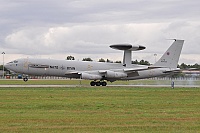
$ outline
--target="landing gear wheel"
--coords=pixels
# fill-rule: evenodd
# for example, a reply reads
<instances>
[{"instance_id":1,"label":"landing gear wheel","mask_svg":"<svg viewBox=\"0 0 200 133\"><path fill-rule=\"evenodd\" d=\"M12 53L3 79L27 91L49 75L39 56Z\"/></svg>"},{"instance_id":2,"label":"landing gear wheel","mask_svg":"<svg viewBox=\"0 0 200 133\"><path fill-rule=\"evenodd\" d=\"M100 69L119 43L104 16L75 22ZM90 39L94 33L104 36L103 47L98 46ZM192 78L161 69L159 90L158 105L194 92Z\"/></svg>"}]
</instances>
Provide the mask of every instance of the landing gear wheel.
<instances>
[{"instance_id":1,"label":"landing gear wheel","mask_svg":"<svg viewBox=\"0 0 200 133\"><path fill-rule=\"evenodd\" d=\"M108 84L104 81L102 82L101 83L102 86L106 86Z\"/></svg>"},{"instance_id":2,"label":"landing gear wheel","mask_svg":"<svg viewBox=\"0 0 200 133\"><path fill-rule=\"evenodd\" d=\"M95 82L97 81L91 81L90 84L92 86L96 86L94 85L99 86L106 86L107 84L107 82L103 81L102 82L100 81Z\"/></svg>"},{"instance_id":3,"label":"landing gear wheel","mask_svg":"<svg viewBox=\"0 0 200 133\"><path fill-rule=\"evenodd\" d=\"M100 86L101 84L101 82L99 80L97 83L96 81L96 86Z\"/></svg>"},{"instance_id":4,"label":"landing gear wheel","mask_svg":"<svg viewBox=\"0 0 200 133\"><path fill-rule=\"evenodd\" d=\"M23 82L27 82L28 80L28 78L26 77L22 79L25 81Z\"/></svg>"},{"instance_id":5,"label":"landing gear wheel","mask_svg":"<svg viewBox=\"0 0 200 133\"><path fill-rule=\"evenodd\" d=\"M91 81L90 84L91 86L95 86L96 84L96 82L95 81Z\"/></svg>"}]
</instances>

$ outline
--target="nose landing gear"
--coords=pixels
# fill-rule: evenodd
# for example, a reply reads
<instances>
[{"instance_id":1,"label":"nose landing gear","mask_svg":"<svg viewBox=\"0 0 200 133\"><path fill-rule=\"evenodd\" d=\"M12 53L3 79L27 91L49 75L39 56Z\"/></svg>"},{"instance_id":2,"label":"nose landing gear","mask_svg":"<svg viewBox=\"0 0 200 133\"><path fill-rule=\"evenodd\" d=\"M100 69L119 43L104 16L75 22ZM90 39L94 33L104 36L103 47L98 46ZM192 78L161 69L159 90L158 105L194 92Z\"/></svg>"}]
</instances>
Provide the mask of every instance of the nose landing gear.
<instances>
[{"instance_id":1,"label":"nose landing gear","mask_svg":"<svg viewBox=\"0 0 200 133\"><path fill-rule=\"evenodd\" d=\"M96 86L94 85L99 86L106 86L107 84L107 82L103 81L96 81L98 82L94 81L91 81L90 84L92 86Z\"/></svg>"},{"instance_id":2,"label":"nose landing gear","mask_svg":"<svg viewBox=\"0 0 200 133\"><path fill-rule=\"evenodd\" d=\"M23 75L23 81L26 82L28 81L28 76L27 75Z\"/></svg>"},{"instance_id":3,"label":"nose landing gear","mask_svg":"<svg viewBox=\"0 0 200 133\"><path fill-rule=\"evenodd\" d=\"M28 80L28 78L26 77L22 79L25 81L23 82L27 82Z\"/></svg>"}]
</instances>

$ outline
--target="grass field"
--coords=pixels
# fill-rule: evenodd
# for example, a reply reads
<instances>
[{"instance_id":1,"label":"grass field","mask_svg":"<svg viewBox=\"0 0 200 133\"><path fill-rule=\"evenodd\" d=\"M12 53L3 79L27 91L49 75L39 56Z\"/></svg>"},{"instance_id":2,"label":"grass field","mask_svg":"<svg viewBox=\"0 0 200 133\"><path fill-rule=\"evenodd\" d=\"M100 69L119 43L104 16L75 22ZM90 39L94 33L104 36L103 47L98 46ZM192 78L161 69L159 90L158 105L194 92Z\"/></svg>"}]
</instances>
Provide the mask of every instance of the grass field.
<instances>
[{"instance_id":1,"label":"grass field","mask_svg":"<svg viewBox=\"0 0 200 133\"><path fill-rule=\"evenodd\" d=\"M174 89L164 88L144 88L122 87L76 87L72 88L0 88L0 132L49 132L116 132L128 132L150 132L154 133L167 132L200 132L200 88L178 88Z\"/></svg>"}]
</instances>

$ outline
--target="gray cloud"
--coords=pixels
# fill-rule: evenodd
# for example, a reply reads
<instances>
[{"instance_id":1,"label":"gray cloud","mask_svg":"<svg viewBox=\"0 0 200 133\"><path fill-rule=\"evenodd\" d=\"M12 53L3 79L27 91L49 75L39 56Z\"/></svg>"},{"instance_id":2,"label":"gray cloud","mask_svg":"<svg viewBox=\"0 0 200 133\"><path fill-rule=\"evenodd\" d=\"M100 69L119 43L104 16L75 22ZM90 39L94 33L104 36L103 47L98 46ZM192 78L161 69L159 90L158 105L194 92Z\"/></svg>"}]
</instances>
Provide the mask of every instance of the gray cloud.
<instances>
[{"instance_id":1,"label":"gray cloud","mask_svg":"<svg viewBox=\"0 0 200 133\"><path fill-rule=\"evenodd\" d=\"M199 55L200 44L200 18L199 14L200 10L198 6L200 5L200 1L195 0L191 1L173 0L162 1L154 0L126 0L122 1L116 0L103 1L97 0L93 1L85 0L62 0L58 1L52 0L21 0L9 1L0 0L0 24L1 28L0 37L0 49L13 54L25 54L29 55L40 54L44 54L49 55L58 53L61 54L71 53L78 54L91 54L95 55L100 54L114 53L119 52L108 48L109 45L115 43L128 43L145 45L148 48L143 53L155 53L162 54L171 43L171 41L166 41L167 38L176 38L185 39L185 45L183 50L183 54L189 54L191 53ZM200 58L195 60L200 62Z\"/></svg>"}]
</instances>

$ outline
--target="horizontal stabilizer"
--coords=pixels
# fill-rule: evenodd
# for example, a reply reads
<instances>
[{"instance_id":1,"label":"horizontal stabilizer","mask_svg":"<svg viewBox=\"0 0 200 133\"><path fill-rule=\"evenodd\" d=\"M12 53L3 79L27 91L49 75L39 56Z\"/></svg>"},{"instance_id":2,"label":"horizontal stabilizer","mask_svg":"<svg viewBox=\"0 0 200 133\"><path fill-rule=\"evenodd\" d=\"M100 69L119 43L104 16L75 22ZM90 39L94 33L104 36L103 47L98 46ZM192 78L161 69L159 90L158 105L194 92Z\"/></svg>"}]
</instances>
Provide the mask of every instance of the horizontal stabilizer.
<instances>
[{"instance_id":1,"label":"horizontal stabilizer","mask_svg":"<svg viewBox=\"0 0 200 133\"><path fill-rule=\"evenodd\" d=\"M165 73L179 73L183 70L179 69L175 69L173 70L162 72Z\"/></svg>"}]
</instances>

